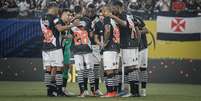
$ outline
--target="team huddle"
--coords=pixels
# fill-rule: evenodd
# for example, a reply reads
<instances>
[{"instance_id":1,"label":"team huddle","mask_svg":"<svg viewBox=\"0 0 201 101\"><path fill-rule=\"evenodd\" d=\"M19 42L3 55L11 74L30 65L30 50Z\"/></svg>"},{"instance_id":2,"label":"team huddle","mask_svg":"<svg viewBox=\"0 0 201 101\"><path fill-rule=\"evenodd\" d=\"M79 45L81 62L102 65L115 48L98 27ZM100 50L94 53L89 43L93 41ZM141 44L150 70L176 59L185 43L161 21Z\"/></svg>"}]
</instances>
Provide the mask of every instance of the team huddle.
<instances>
[{"instance_id":1,"label":"team huddle","mask_svg":"<svg viewBox=\"0 0 201 101\"><path fill-rule=\"evenodd\" d=\"M71 67L70 57L74 57L75 65L77 73L77 81L79 88L80 92L79 97L91 96L112 97L120 96L123 97L128 97L132 96L137 97L142 96L146 96L146 87L148 79L147 65L148 61L148 55L146 35L148 32L143 21L139 18L125 10L122 2L117 1L112 3L105 6L101 7L99 11L95 11L95 6L92 4L88 4L84 13L80 10L79 6L75 7L74 11L67 9L62 9L59 13L59 8L55 5L49 5L47 14L41 18L41 27L43 34L43 41L42 54L44 69L45 70L44 77L44 81L47 88L47 96L69 96L74 95L68 91L66 87L68 78L68 73ZM100 71L102 67L104 71L103 75L105 85L107 92L103 95L99 88L99 84L101 72ZM90 85L90 94L88 91L88 82Z\"/></svg>"}]
</instances>

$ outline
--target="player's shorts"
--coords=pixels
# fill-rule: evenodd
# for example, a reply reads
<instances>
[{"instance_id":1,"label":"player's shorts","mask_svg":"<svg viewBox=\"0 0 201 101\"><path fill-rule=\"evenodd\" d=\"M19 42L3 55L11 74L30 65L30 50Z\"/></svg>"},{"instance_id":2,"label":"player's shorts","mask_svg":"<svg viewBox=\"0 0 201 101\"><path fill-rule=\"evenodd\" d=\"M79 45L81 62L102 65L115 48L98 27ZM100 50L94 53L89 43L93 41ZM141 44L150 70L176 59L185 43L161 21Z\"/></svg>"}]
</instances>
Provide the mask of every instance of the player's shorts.
<instances>
[{"instance_id":1,"label":"player's shorts","mask_svg":"<svg viewBox=\"0 0 201 101\"><path fill-rule=\"evenodd\" d=\"M100 46L98 45L93 45L91 46L92 50L93 58L92 56L94 64L99 64L101 60L101 56L100 51L101 53Z\"/></svg>"},{"instance_id":2,"label":"player's shorts","mask_svg":"<svg viewBox=\"0 0 201 101\"><path fill-rule=\"evenodd\" d=\"M119 56L118 52L112 51L104 51L103 54L103 64L104 70L107 70L118 69L119 65Z\"/></svg>"},{"instance_id":3,"label":"player's shorts","mask_svg":"<svg viewBox=\"0 0 201 101\"><path fill-rule=\"evenodd\" d=\"M92 57L92 53L89 53L85 54L75 54L74 57L76 69L76 70L80 71L78 70L84 70L85 69L84 66L84 61L86 64L86 69L90 69L94 67L93 64L94 66L93 61L94 60L90 57Z\"/></svg>"},{"instance_id":4,"label":"player's shorts","mask_svg":"<svg viewBox=\"0 0 201 101\"><path fill-rule=\"evenodd\" d=\"M137 67L139 66L135 66L139 64L138 61L139 63L138 55L139 57L139 53L138 50L139 52L138 48L134 48L136 49L121 49L122 66L123 65L124 67L133 66Z\"/></svg>"},{"instance_id":5,"label":"player's shorts","mask_svg":"<svg viewBox=\"0 0 201 101\"><path fill-rule=\"evenodd\" d=\"M65 48L64 51L64 64L70 64L71 62L70 63L71 53L70 48Z\"/></svg>"},{"instance_id":6,"label":"player's shorts","mask_svg":"<svg viewBox=\"0 0 201 101\"><path fill-rule=\"evenodd\" d=\"M57 49L53 50L47 51L42 51L43 66L45 70L47 66L56 67L63 67L63 53L62 49Z\"/></svg>"},{"instance_id":7,"label":"player's shorts","mask_svg":"<svg viewBox=\"0 0 201 101\"><path fill-rule=\"evenodd\" d=\"M148 64L148 49L147 48L142 50L139 52L139 67L146 68L147 68Z\"/></svg>"}]
</instances>

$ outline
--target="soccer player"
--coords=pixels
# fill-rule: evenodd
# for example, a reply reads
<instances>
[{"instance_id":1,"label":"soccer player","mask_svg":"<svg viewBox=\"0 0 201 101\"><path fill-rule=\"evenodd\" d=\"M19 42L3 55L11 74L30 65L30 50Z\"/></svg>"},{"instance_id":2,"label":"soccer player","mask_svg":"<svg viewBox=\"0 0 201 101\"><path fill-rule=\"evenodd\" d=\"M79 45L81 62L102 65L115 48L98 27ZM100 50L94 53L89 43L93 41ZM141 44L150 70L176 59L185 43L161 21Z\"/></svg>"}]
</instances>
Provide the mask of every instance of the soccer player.
<instances>
[{"instance_id":1,"label":"soccer player","mask_svg":"<svg viewBox=\"0 0 201 101\"><path fill-rule=\"evenodd\" d=\"M125 70L125 75L128 76L128 80L130 85L130 93L127 94L122 97L137 96L139 96L139 69L137 65L138 65L138 53L139 35L138 31L137 31L133 21L133 16L124 10L124 7L122 2L118 0L112 3L112 6L113 14L109 14L109 16L115 20L118 24L120 28L120 32L121 42L120 40L121 45L121 49L122 63L123 67Z\"/></svg>"},{"instance_id":2,"label":"soccer player","mask_svg":"<svg viewBox=\"0 0 201 101\"><path fill-rule=\"evenodd\" d=\"M43 65L45 69L44 80L45 84L47 87L47 96L63 96L62 89L63 77L62 73L63 61L63 53L60 40L60 32L62 31L71 28L67 25L62 25L58 23L60 18L58 17L59 13L58 14L59 10L55 3L51 4L49 4L48 9L48 11L46 15L42 17L41 22L41 27L43 34L43 40L42 53Z\"/></svg>"},{"instance_id":3,"label":"soccer player","mask_svg":"<svg viewBox=\"0 0 201 101\"><path fill-rule=\"evenodd\" d=\"M112 13L110 12L110 8L107 6L106 6L102 8L101 11L104 16L103 23L103 29L104 27L103 33L104 34L99 36L103 36L103 47L102 45L103 51L103 61L105 81L107 92L103 97L113 97L117 96L117 90L115 86L116 86L116 76L115 78L116 72L115 72L118 68L119 57L120 41L120 32L118 27L115 21L108 16L107 17L108 13ZM100 40L99 42L101 42Z\"/></svg>"},{"instance_id":4,"label":"soccer player","mask_svg":"<svg viewBox=\"0 0 201 101\"><path fill-rule=\"evenodd\" d=\"M99 50L100 52L98 45L95 45L94 39L93 30L91 26L92 26L92 22L96 17L95 10L96 12L95 6L93 4L89 3L86 8L82 14L80 19L86 22L86 24L85 28L89 34L90 43L90 47L92 50L93 55L91 55L92 57L90 58L94 61L91 62L93 62L94 70L95 82L94 80L95 86L95 95L98 96L102 95L102 91L101 93L99 89L99 84L100 72L99 74L100 68L100 55ZM86 96L90 95L88 91L88 82L89 70L87 69L85 69L84 73L84 95ZM86 68L86 63L84 63L85 68Z\"/></svg>"},{"instance_id":5,"label":"soccer player","mask_svg":"<svg viewBox=\"0 0 201 101\"><path fill-rule=\"evenodd\" d=\"M104 17L102 13L99 13L99 14L97 18L93 20L93 24L92 27L94 31L93 31L95 44L93 45L92 46L93 53L97 59L96 59L94 67L95 71L95 84L96 94L99 95L103 95L101 91L100 93L99 86L99 79L101 74L100 73L100 69L104 69L102 68L103 66L103 61L101 57L102 53L101 49L103 48L103 44L104 28Z\"/></svg>"},{"instance_id":6,"label":"soccer player","mask_svg":"<svg viewBox=\"0 0 201 101\"><path fill-rule=\"evenodd\" d=\"M70 51L72 41L72 37L71 32L72 34L71 30L68 29L68 30L63 31L62 34L62 43L64 55L64 62L63 77L63 88L62 86L63 95L68 96L72 95L74 94L70 92L66 89L68 77L69 69L71 69L72 66L70 62L71 54L71 49ZM72 11L68 9L63 9L65 10L62 10L61 14L61 18L60 23L64 25L69 25L70 27L71 21L73 18L73 13Z\"/></svg>"},{"instance_id":7,"label":"soccer player","mask_svg":"<svg viewBox=\"0 0 201 101\"><path fill-rule=\"evenodd\" d=\"M94 82L95 82L93 66L93 59L91 58L92 56L92 51L89 44L90 44L89 36L88 30L87 32L86 27L87 23L83 20L80 20L80 18L78 18L74 20L74 24L77 26L70 29L73 31L73 44L74 42L73 49L75 62L76 68L78 75L78 82L80 90L80 97L85 97L86 95L84 93L84 72L87 68L88 72L88 76L91 89L92 95L95 96L95 89ZM84 67L84 62L86 65L86 67Z\"/></svg>"},{"instance_id":8,"label":"soccer player","mask_svg":"<svg viewBox=\"0 0 201 101\"><path fill-rule=\"evenodd\" d=\"M90 3L88 3L86 9L85 19L88 20L88 27L90 35L89 34L90 38L89 36L91 43L91 47L93 55L94 61L93 60L94 64L94 68L95 84L95 93L98 97L99 96L103 95L101 91L100 92L99 87L100 71L100 67L101 69L100 65L101 59L100 51L100 47L97 43L96 45L95 38L95 36L93 30L94 32L94 25L98 20L96 13L96 8L94 4ZM85 79L87 79L86 77Z\"/></svg>"},{"instance_id":9,"label":"soccer player","mask_svg":"<svg viewBox=\"0 0 201 101\"><path fill-rule=\"evenodd\" d=\"M134 22L136 22L136 26L138 26L139 30L140 34L141 32L141 37L139 45L139 59L140 75L141 86L140 89L141 87L140 92L140 96L146 96L146 87L148 80L148 73L147 69L148 63L148 48L146 35L148 32L147 27L146 29L145 24L143 20L138 17L135 17L136 21Z\"/></svg>"}]
</instances>

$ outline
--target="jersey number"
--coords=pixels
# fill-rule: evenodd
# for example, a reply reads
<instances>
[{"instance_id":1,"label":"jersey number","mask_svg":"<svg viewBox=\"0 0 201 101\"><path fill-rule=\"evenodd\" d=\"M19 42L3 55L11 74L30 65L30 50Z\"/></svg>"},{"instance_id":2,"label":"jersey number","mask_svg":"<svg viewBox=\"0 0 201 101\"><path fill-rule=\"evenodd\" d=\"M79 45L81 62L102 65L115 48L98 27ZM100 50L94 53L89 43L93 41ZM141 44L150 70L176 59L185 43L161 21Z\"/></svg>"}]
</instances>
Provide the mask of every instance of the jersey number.
<instances>
[{"instance_id":1,"label":"jersey number","mask_svg":"<svg viewBox=\"0 0 201 101\"><path fill-rule=\"evenodd\" d=\"M115 27L113 30L113 34L114 38L113 36L113 42L118 43L120 43L120 32L118 27Z\"/></svg>"},{"instance_id":2,"label":"jersey number","mask_svg":"<svg viewBox=\"0 0 201 101\"><path fill-rule=\"evenodd\" d=\"M79 30L79 31L74 32L74 37L75 35L74 41L75 45L88 44L89 40L88 36L88 32L87 31L83 31Z\"/></svg>"}]
</instances>

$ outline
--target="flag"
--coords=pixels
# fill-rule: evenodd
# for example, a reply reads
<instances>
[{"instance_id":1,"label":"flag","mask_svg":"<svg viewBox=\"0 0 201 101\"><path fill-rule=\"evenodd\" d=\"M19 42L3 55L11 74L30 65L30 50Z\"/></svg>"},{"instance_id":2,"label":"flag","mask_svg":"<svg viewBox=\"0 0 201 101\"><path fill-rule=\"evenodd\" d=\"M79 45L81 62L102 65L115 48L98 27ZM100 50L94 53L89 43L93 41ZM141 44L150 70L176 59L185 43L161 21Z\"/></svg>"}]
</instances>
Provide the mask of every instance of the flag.
<instances>
[{"instance_id":1,"label":"flag","mask_svg":"<svg viewBox=\"0 0 201 101\"><path fill-rule=\"evenodd\" d=\"M157 19L157 38L158 40L175 41L200 41L201 37L201 17L174 17L162 16L158 16Z\"/></svg>"}]
</instances>

